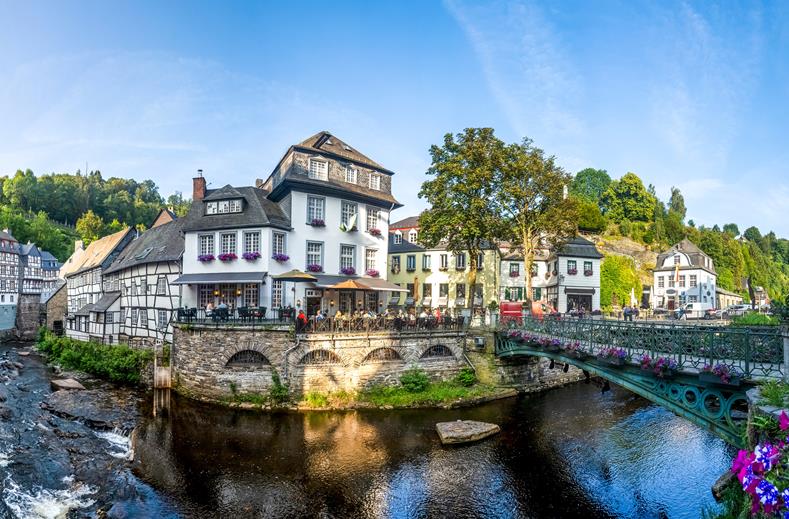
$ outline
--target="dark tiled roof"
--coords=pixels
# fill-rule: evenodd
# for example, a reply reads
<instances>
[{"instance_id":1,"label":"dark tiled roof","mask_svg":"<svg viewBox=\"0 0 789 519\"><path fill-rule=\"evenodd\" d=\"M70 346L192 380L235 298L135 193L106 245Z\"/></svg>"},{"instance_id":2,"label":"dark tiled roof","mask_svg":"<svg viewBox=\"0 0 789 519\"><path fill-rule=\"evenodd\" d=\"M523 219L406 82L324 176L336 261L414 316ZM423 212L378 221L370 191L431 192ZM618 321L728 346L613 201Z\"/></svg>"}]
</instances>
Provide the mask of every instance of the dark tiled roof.
<instances>
[{"instance_id":1,"label":"dark tiled roof","mask_svg":"<svg viewBox=\"0 0 789 519\"><path fill-rule=\"evenodd\" d=\"M305 148L310 151L319 151L323 153L328 153L340 158L353 161L373 168L384 172L391 173L391 171L374 161L327 131L321 131L294 146L296 148Z\"/></svg>"},{"instance_id":2,"label":"dark tiled roof","mask_svg":"<svg viewBox=\"0 0 789 519\"><path fill-rule=\"evenodd\" d=\"M184 238L182 232L184 220L179 219L150 229L144 232L137 238L132 241L105 272L107 274L118 271L138 265L157 262L176 261L180 260L184 250Z\"/></svg>"},{"instance_id":3,"label":"dark tiled roof","mask_svg":"<svg viewBox=\"0 0 789 519\"><path fill-rule=\"evenodd\" d=\"M119 292L105 292L102 296L93 306L93 308L89 311L98 312L106 312L113 303L120 297L121 293Z\"/></svg>"},{"instance_id":4,"label":"dark tiled roof","mask_svg":"<svg viewBox=\"0 0 789 519\"><path fill-rule=\"evenodd\" d=\"M311 179L304 175L288 175L271 191L271 199L280 201L291 189L355 200L367 203L385 202L387 210L392 204L395 208L403 206L391 194L384 191L374 190L360 185L337 181L330 178L326 180Z\"/></svg>"},{"instance_id":5,"label":"dark tiled roof","mask_svg":"<svg viewBox=\"0 0 789 519\"><path fill-rule=\"evenodd\" d=\"M592 258L602 258L603 256L596 248L595 244L579 236L578 236L568 241L557 253L557 256L564 256Z\"/></svg>"},{"instance_id":6,"label":"dark tiled roof","mask_svg":"<svg viewBox=\"0 0 789 519\"><path fill-rule=\"evenodd\" d=\"M389 237L388 250L388 254L406 253L415 252L422 252L428 250L417 244L412 243L407 241L404 236L400 244L394 244L394 235L390 233Z\"/></svg>"},{"instance_id":7,"label":"dark tiled roof","mask_svg":"<svg viewBox=\"0 0 789 519\"><path fill-rule=\"evenodd\" d=\"M5 240L16 242L16 238L14 238L10 232L11 231L3 230L1 231L0 232L0 239Z\"/></svg>"},{"instance_id":8,"label":"dark tiled roof","mask_svg":"<svg viewBox=\"0 0 789 519\"><path fill-rule=\"evenodd\" d=\"M57 262L57 260L55 256L48 251L44 250L43 249L40 253L43 261L52 261Z\"/></svg>"},{"instance_id":9,"label":"dark tiled roof","mask_svg":"<svg viewBox=\"0 0 789 519\"><path fill-rule=\"evenodd\" d=\"M714 274L716 273L712 259L709 259L710 267L704 266L703 258L710 258L701 249L688 239L683 239L668 250L658 255L656 262L656 271L666 271L676 269L673 265L669 267L659 267L668 258L672 256L677 252L681 252L687 254L693 267L702 269Z\"/></svg>"},{"instance_id":10,"label":"dark tiled roof","mask_svg":"<svg viewBox=\"0 0 789 519\"><path fill-rule=\"evenodd\" d=\"M419 226L419 215L415 216L410 216L393 223L389 225L390 230L396 229L415 228Z\"/></svg>"},{"instance_id":11,"label":"dark tiled roof","mask_svg":"<svg viewBox=\"0 0 789 519\"><path fill-rule=\"evenodd\" d=\"M205 202L199 200L193 201L189 212L186 217L178 220L184 222L183 231L215 230L250 227L272 226L290 230L290 220L277 203L266 198L266 191L251 186L237 187L226 186L218 190L207 190L205 200L214 199L214 194L218 191L230 194L229 188L239 195L227 196L223 195L219 198L236 198L240 197L244 199L243 209L242 213L230 213L211 215L205 215Z\"/></svg>"},{"instance_id":12,"label":"dark tiled roof","mask_svg":"<svg viewBox=\"0 0 789 519\"><path fill-rule=\"evenodd\" d=\"M204 201L212 201L221 200L236 199L243 198L243 194L235 188L228 184L223 187L218 189L209 191L209 193L204 197Z\"/></svg>"},{"instance_id":13,"label":"dark tiled roof","mask_svg":"<svg viewBox=\"0 0 789 519\"><path fill-rule=\"evenodd\" d=\"M26 256L40 256L39 250L34 243L28 243L20 246L20 254Z\"/></svg>"}]
</instances>

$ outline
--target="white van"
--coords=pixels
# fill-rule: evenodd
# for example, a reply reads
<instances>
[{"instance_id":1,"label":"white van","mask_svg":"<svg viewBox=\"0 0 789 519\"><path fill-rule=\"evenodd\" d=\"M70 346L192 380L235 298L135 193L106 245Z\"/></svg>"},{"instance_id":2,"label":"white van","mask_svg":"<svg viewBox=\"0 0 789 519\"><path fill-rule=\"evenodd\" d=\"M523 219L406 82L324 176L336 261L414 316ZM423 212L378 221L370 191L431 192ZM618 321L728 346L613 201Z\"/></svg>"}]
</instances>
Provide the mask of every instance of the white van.
<instances>
[{"instance_id":1,"label":"white van","mask_svg":"<svg viewBox=\"0 0 789 519\"><path fill-rule=\"evenodd\" d=\"M713 308L712 303L690 302L692 303L687 303L680 308L680 319L699 319L704 318L707 310Z\"/></svg>"}]
</instances>

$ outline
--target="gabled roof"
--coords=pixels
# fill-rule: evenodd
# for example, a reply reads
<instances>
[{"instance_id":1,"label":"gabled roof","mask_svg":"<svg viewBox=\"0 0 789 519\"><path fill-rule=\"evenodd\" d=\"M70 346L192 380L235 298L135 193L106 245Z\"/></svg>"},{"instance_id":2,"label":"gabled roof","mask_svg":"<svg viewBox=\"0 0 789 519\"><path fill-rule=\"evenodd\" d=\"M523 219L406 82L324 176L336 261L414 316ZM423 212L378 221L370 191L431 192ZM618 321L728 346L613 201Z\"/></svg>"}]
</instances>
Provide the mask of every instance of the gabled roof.
<instances>
[{"instance_id":1,"label":"gabled roof","mask_svg":"<svg viewBox=\"0 0 789 519\"><path fill-rule=\"evenodd\" d=\"M122 230L94 241L83 251L74 252L78 259L69 265L68 261L61 269L61 277L65 277L73 275L77 273L100 266L115 250L132 231L132 229L128 227Z\"/></svg>"},{"instance_id":2,"label":"gabled roof","mask_svg":"<svg viewBox=\"0 0 789 519\"><path fill-rule=\"evenodd\" d=\"M162 208L157 215L153 220L150 226L151 228L173 221L177 219L177 215L172 211L168 208Z\"/></svg>"},{"instance_id":3,"label":"gabled roof","mask_svg":"<svg viewBox=\"0 0 789 519\"><path fill-rule=\"evenodd\" d=\"M17 242L16 238L13 237L13 236L8 229L5 229L0 231L0 239L5 240L16 242Z\"/></svg>"},{"instance_id":4,"label":"gabled roof","mask_svg":"<svg viewBox=\"0 0 789 519\"><path fill-rule=\"evenodd\" d=\"M223 187L218 189L212 190L204 197L203 201L210 201L221 200L236 199L243 198L243 195L236 189L229 184L228 184Z\"/></svg>"},{"instance_id":5,"label":"gabled roof","mask_svg":"<svg viewBox=\"0 0 789 519\"><path fill-rule=\"evenodd\" d=\"M557 256L566 257L579 257L597 259L604 257L596 248L594 243L579 236L576 236L563 245L557 253Z\"/></svg>"},{"instance_id":6,"label":"gabled roof","mask_svg":"<svg viewBox=\"0 0 789 519\"><path fill-rule=\"evenodd\" d=\"M419 228L419 215L415 216L410 216L390 224L389 227L390 230L402 229Z\"/></svg>"},{"instance_id":7,"label":"gabled roof","mask_svg":"<svg viewBox=\"0 0 789 519\"><path fill-rule=\"evenodd\" d=\"M371 167L378 170L391 174L392 172L352 147L337 137L326 131L321 131L311 136L293 147L304 149L314 152L316 151L331 154L337 157L348 160Z\"/></svg>"},{"instance_id":8,"label":"gabled roof","mask_svg":"<svg viewBox=\"0 0 789 519\"><path fill-rule=\"evenodd\" d=\"M39 250L34 243L29 242L20 246L20 254L24 256L41 256Z\"/></svg>"},{"instance_id":9,"label":"gabled roof","mask_svg":"<svg viewBox=\"0 0 789 519\"><path fill-rule=\"evenodd\" d=\"M107 274L135 266L149 263L173 261L180 261L184 251L184 238L182 232L182 228L185 222L182 218L147 230L129 244L112 264L112 265L103 272Z\"/></svg>"},{"instance_id":10,"label":"gabled roof","mask_svg":"<svg viewBox=\"0 0 789 519\"><path fill-rule=\"evenodd\" d=\"M675 269L674 265L667 267L662 267L665 260L678 252L681 252L687 255L693 267L705 270L715 275L716 273L712 259L691 241L685 238L666 251L659 254L657 258L655 271L666 271ZM709 258L710 267L705 266L703 262L703 258Z\"/></svg>"},{"instance_id":11,"label":"gabled roof","mask_svg":"<svg viewBox=\"0 0 789 519\"><path fill-rule=\"evenodd\" d=\"M51 253L49 251L43 250L40 253L43 261L53 261L57 262L57 258Z\"/></svg>"},{"instance_id":12,"label":"gabled roof","mask_svg":"<svg viewBox=\"0 0 789 519\"><path fill-rule=\"evenodd\" d=\"M187 216L178 221L184 221L183 231L213 230L251 227L272 226L288 230L291 226L289 218L283 211L278 204L266 198L266 191L251 186L237 187L226 186L217 190L208 190L204 200L194 200ZM241 213L229 213L205 215L205 200L213 199L214 193L218 191L228 192L228 187L239 194L235 198L241 197L245 200Z\"/></svg>"},{"instance_id":13,"label":"gabled roof","mask_svg":"<svg viewBox=\"0 0 789 519\"><path fill-rule=\"evenodd\" d=\"M97 312L106 312L115 301L120 297L121 293L116 291L117 292L108 292L104 293L100 299L95 303L90 311Z\"/></svg>"}]
</instances>

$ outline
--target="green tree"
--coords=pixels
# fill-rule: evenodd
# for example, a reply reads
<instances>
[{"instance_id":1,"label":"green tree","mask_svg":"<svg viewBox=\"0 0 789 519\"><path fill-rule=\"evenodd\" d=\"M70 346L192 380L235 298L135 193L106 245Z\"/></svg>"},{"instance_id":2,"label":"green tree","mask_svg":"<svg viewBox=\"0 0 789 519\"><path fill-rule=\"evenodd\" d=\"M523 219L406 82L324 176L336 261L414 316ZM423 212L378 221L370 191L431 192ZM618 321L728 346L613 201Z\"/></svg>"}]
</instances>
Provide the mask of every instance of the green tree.
<instances>
[{"instance_id":1,"label":"green tree","mask_svg":"<svg viewBox=\"0 0 789 519\"><path fill-rule=\"evenodd\" d=\"M599 204L602 195L611 183L611 179L605 170L591 168L587 168L577 173L570 184L570 193L586 201Z\"/></svg>"},{"instance_id":2,"label":"green tree","mask_svg":"<svg viewBox=\"0 0 789 519\"><path fill-rule=\"evenodd\" d=\"M577 224L579 217L578 203L575 198L566 196L566 190L572 178L558 166L554 156L546 156L543 150L535 147L530 139L525 139L520 143L507 146L506 159L495 195L497 207L495 212L501 215L506 226L499 237L507 240L522 251L525 273L530 273L535 253L547 245L555 249L577 234ZM532 294L531 276L526 275L526 298L531 302Z\"/></svg>"},{"instance_id":3,"label":"green tree","mask_svg":"<svg viewBox=\"0 0 789 519\"><path fill-rule=\"evenodd\" d=\"M180 191L176 191L174 194L169 196L167 200L167 204L171 209L179 218L185 216L188 212L191 206L192 200L190 199L185 199Z\"/></svg>"},{"instance_id":4,"label":"green tree","mask_svg":"<svg viewBox=\"0 0 789 519\"><path fill-rule=\"evenodd\" d=\"M81 238L86 246L98 239L103 235L105 229L105 225L102 219L91 210L88 210L84 215L77 220L76 229Z\"/></svg>"},{"instance_id":5,"label":"green tree","mask_svg":"<svg viewBox=\"0 0 789 519\"><path fill-rule=\"evenodd\" d=\"M630 303L631 289L635 294L636 298L640 298L642 287L636 268L634 260L630 257L614 255L603 257L601 265L600 280L600 301L601 307L610 310L613 305L618 305L622 306Z\"/></svg>"},{"instance_id":6,"label":"green tree","mask_svg":"<svg viewBox=\"0 0 789 519\"><path fill-rule=\"evenodd\" d=\"M602 196L602 205L604 214L613 221L617 223L625 219L633 221L648 221L654 216L655 197L646 190L640 178L635 174L629 172L620 179L612 182Z\"/></svg>"},{"instance_id":7,"label":"green tree","mask_svg":"<svg viewBox=\"0 0 789 519\"><path fill-rule=\"evenodd\" d=\"M733 237L737 237L739 234L739 229L736 223L728 223L723 226L723 232L727 233L729 236Z\"/></svg>"},{"instance_id":8,"label":"green tree","mask_svg":"<svg viewBox=\"0 0 789 519\"><path fill-rule=\"evenodd\" d=\"M762 240L762 236L758 228L754 226L751 226L746 229L743 234L743 237L750 241L755 243L760 244Z\"/></svg>"},{"instance_id":9,"label":"green tree","mask_svg":"<svg viewBox=\"0 0 789 519\"><path fill-rule=\"evenodd\" d=\"M578 206L579 215L578 224L578 228L585 231L598 233L604 231L607 226L607 220L600 210L597 203L582 199L578 199Z\"/></svg>"},{"instance_id":10,"label":"green tree","mask_svg":"<svg viewBox=\"0 0 789 519\"><path fill-rule=\"evenodd\" d=\"M442 146L434 145L430 147L432 162L427 174L430 178L422 184L418 197L426 200L431 206L419 216L419 242L428 247L434 247L442 243L455 254L469 252L468 281L472 291L476 283L477 259L479 252L491 243L495 243L501 227L501 219L495 214L493 206L506 150L503 142L496 137L492 128L468 128L456 135L446 134Z\"/></svg>"},{"instance_id":11,"label":"green tree","mask_svg":"<svg viewBox=\"0 0 789 519\"><path fill-rule=\"evenodd\" d=\"M669 203L669 210L677 213L680 217L680 222L684 221L686 214L686 208L684 198L679 189L672 186L670 198Z\"/></svg>"}]
</instances>

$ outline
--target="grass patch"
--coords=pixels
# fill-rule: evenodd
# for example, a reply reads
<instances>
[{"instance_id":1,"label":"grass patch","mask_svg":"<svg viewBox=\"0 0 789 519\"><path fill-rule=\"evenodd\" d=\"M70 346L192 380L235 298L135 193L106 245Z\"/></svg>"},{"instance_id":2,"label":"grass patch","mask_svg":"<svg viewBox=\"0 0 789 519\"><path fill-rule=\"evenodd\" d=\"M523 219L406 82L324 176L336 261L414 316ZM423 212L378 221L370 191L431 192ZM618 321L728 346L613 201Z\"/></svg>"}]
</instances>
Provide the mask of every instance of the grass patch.
<instances>
[{"instance_id":1,"label":"grass patch","mask_svg":"<svg viewBox=\"0 0 789 519\"><path fill-rule=\"evenodd\" d=\"M777 407L784 407L786 404L785 400L789 397L789 385L776 381L769 381L761 384L760 389L762 399L769 405Z\"/></svg>"},{"instance_id":2,"label":"grass patch","mask_svg":"<svg viewBox=\"0 0 789 519\"><path fill-rule=\"evenodd\" d=\"M731 317L731 326L777 326L780 324L780 320L776 317L771 316L754 312L750 312L743 315Z\"/></svg>"},{"instance_id":3,"label":"grass patch","mask_svg":"<svg viewBox=\"0 0 789 519\"><path fill-rule=\"evenodd\" d=\"M54 362L67 369L79 370L113 382L137 385L141 380L141 371L152 359L154 354L149 350L133 349L125 345L105 345L93 342L78 341L67 337L59 337L45 331L39 335L38 350L47 354L50 362Z\"/></svg>"},{"instance_id":4,"label":"grass patch","mask_svg":"<svg viewBox=\"0 0 789 519\"><path fill-rule=\"evenodd\" d=\"M495 387L484 385L465 386L454 381L430 383L422 392L413 392L403 387L375 386L362 391L358 394L358 401L367 402L376 406L408 407L422 405L432 405L452 402L459 400L488 395L494 391Z\"/></svg>"},{"instance_id":5,"label":"grass patch","mask_svg":"<svg viewBox=\"0 0 789 519\"><path fill-rule=\"evenodd\" d=\"M343 407L355 401L356 399L356 394L352 392L344 391L326 392L312 391L305 394L301 403L306 407L313 408Z\"/></svg>"}]
</instances>

